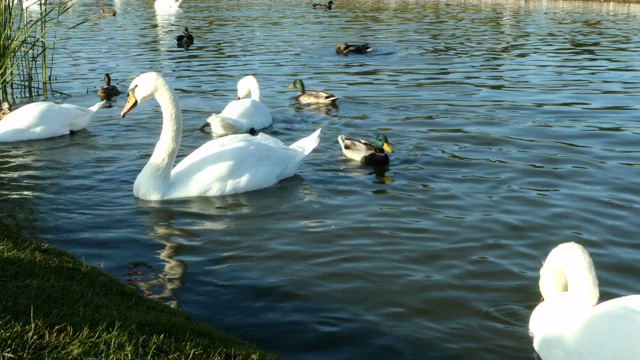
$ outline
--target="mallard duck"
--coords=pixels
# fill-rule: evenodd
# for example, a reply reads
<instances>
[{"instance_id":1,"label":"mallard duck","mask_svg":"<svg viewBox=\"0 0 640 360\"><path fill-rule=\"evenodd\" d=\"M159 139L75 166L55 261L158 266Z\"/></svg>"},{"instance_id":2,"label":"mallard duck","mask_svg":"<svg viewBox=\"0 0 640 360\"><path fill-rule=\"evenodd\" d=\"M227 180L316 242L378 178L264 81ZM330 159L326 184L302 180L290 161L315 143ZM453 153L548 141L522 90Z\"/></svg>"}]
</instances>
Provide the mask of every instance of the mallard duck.
<instances>
[{"instance_id":1,"label":"mallard duck","mask_svg":"<svg viewBox=\"0 0 640 360\"><path fill-rule=\"evenodd\" d=\"M344 155L352 159L359 161L363 164L370 165L389 165L389 158L385 151L392 153L393 151L388 142L386 135L378 135L374 145L367 141L348 137L344 135L340 135L337 140L340 144Z\"/></svg>"},{"instance_id":2,"label":"mallard duck","mask_svg":"<svg viewBox=\"0 0 640 360\"><path fill-rule=\"evenodd\" d=\"M153 98L159 103L162 113L162 131L151 157L136 179L133 188L133 196L146 200L159 200L203 196L219 196L250 191L268 187L285 178L295 175L302 159L312 151L319 143L320 129L289 146L285 145L277 139L261 133L257 136L246 134L237 134L210 140L187 156L174 167L175 161L182 135L182 115L180 102L176 93L163 77L155 72L141 74L133 80L129 88L127 102L120 115L124 117L140 103Z\"/></svg>"},{"instance_id":3,"label":"mallard duck","mask_svg":"<svg viewBox=\"0 0 640 360\"><path fill-rule=\"evenodd\" d=\"M543 360L589 359L594 360L620 359L631 360L640 359L640 343L637 338L640 333L640 295L630 295L612 299L598 304L599 294L598 281L592 259L582 245L571 241L557 246L549 253L540 270L539 287L544 299L532 312L529 324L529 330L533 337L533 347Z\"/></svg>"},{"instance_id":4,"label":"mallard duck","mask_svg":"<svg viewBox=\"0 0 640 360\"><path fill-rule=\"evenodd\" d=\"M66 135L84 129L92 119L94 114L105 102L104 100L89 108L82 107L70 104L58 104L50 102L38 102L25 105L11 112L4 118L0 122L0 142L11 142L16 141L41 139Z\"/></svg>"},{"instance_id":5,"label":"mallard duck","mask_svg":"<svg viewBox=\"0 0 640 360\"><path fill-rule=\"evenodd\" d=\"M305 104L332 103L336 101L338 97L330 93L325 92L321 91L305 91L305 87L303 81L297 78L288 88L292 89L294 88L298 90L298 94L296 98L299 103Z\"/></svg>"},{"instance_id":6,"label":"mallard duck","mask_svg":"<svg viewBox=\"0 0 640 360\"><path fill-rule=\"evenodd\" d=\"M313 9L320 9L331 10L334 3L332 0L331 0L325 5L326 4L315 3L312 5Z\"/></svg>"},{"instance_id":7,"label":"mallard duck","mask_svg":"<svg viewBox=\"0 0 640 360\"><path fill-rule=\"evenodd\" d=\"M187 27L185 27L183 31L183 34L175 37L176 43L180 46L189 46L193 44L194 42L194 38L192 34L189 31Z\"/></svg>"},{"instance_id":8,"label":"mallard duck","mask_svg":"<svg viewBox=\"0 0 640 360\"><path fill-rule=\"evenodd\" d=\"M244 133L251 133L271 125L273 121L272 116L269 110L261 101L261 96L260 87L257 79L251 75L247 75L237 82L237 100L232 101L223 109L221 113L211 115L200 128L202 132L207 126L211 126L211 132L216 135L224 135ZM250 94L251 98L244 98Z\"/></svg>"},{"instance_id":9,"label":"mallard duck","mask_svg":"<svg viewBox=\"0 0 640 360\"><path fill-rule=\"evenodd\" d=\"M106 11L102 8L101 9L101 16L103 17L112 16L116 16L116 10Z\"/></svg>"},{"instance_id":10,"label":"mallard duck","mask_svg":"<svg viewBox=\"0 0 640 360\"><path fill-rule=\"evenodd\" d=\"M97 92L97 94L100 98L104 100L105 99L109 100L111 98L120 94L119 90L115 85L111 85L111 79L110 75L107 73L104 75L104 79L105 85L100 88Z\"/></svg>"},{"instance_id":11,"label":"mallard duck","mask_svg":"<svg viewBox=\"0 0 640 360\"><path fill-rule=\"evenodd\" d=\"M368 44L356 45L345 43L343 43L336 46L336 53L340 55L347 55L352 53L355 54L365 54L371 51L372 49Z\"/></svg>"}]
</instances>

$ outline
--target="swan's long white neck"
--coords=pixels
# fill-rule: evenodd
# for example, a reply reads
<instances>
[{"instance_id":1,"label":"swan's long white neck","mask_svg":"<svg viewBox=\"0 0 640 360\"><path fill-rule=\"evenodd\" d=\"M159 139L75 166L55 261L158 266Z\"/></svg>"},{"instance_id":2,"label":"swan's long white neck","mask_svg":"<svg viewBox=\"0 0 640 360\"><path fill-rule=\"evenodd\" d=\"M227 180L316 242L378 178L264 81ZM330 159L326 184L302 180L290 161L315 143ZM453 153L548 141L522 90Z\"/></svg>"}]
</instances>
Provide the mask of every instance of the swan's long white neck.
<instances>
[{"instance_id":1,"label":"swan's long white neck","mask_svg":"<svg viewBox=\"0 0 640 360\"><path fill-rule=\"evenodd\" d=\"M250 88L251 94L251 98L254 100L262 102L261 101L261 94L259 86L257 82L252 82Z\"/></svg>"},{"instance_id":2,"label":"swan's long white neck","mask_svg":"<svg viewBox=\"0 0 640 360\"><path fill-rule=\"evenodd\" d=\"M247 76L238 81L237 88L238 98L244 98L250 91L251 99L261 102L261 96L260 87L258 82L256 78L252 76Z\"/></svg>"},{"instance_id":3,"label":"swan's long white neck","mask_svg":"<svg viewBox=\"0 0 640 360\"><path fill-rule=\"evenodd\" d=\"M562 244L552 250L540 271L540 279L539 284L541 293L545 299L550 299L555 295L565 292L585 307L591 307L596 305L599 297L598 283L594 266L590 257L586 250L581 246L573 242Z\"/></svg>"},{"instance_id":4,"label":"swan's long white neck","mask_svg":"<svg viewBox=\"0 0 640 360\"><path fill-rule=\"evenodd\" d=\"M161 108L163 119L163 123L160 137L156 145L155 149L148 162L138 176L134 184L134 194L142 198L151 199L161 199L169 183L176 156L180 145L182 130L182 118L181 107L176 94L165 81L158 81L154 95Z\"/></svg>"}]
</instances>

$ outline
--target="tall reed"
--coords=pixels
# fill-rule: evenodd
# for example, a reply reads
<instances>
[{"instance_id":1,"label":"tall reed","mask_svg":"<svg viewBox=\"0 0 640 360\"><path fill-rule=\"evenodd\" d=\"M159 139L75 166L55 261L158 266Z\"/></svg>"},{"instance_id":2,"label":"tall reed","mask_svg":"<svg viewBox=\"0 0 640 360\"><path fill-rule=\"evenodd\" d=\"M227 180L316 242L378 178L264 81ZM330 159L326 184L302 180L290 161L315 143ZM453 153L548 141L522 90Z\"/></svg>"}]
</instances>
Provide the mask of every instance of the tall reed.
<instances>
[{"instance_id":1,"label":"tall reed","mask_svg":"<svg viewBox=\"0 0 640 360\"><path fill-rule=\"evenodd\" d=\"M53 66L53 51L56 39L46 35L52 29L56 29L60 19L73 5L73 0L61 0L51 5L48 0L39 0L28 8L23 8L20 0L0 0L0 91L2 102L15 103L16 97L31 99L42 96L46 98L48 94L48 86Z\"/></svg>"}]
</instances>

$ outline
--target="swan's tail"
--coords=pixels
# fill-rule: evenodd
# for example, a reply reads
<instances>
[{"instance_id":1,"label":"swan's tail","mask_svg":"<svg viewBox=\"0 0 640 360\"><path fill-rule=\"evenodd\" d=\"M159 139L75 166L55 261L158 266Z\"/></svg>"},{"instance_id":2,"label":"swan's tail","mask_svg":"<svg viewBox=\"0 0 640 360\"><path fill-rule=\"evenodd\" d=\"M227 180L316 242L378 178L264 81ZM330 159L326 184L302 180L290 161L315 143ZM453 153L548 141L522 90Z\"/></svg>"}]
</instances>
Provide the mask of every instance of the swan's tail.
<instances>
[{"instance_id":1,"label":"swan's tail","mask_svg":"<svg viewBox=\"0 0 640 360\"><path fill-rule=\"evenodd\" d=\"M105 100L98 102L98 103L88 109L94 112L98 110L106 101L107 100Z\"/></svg>"},{"instance_id":2,"label":"swan's tail","mask_svg":"<svg viewBox=\"0 0 640 360\"><path fill-rule=\"evenodd\" d=\"M300 151L304 153L304 156L308 154L319 144L321 127L312 134L296 142L289 146L289 147Z\"/></svg>"}]
</instances>

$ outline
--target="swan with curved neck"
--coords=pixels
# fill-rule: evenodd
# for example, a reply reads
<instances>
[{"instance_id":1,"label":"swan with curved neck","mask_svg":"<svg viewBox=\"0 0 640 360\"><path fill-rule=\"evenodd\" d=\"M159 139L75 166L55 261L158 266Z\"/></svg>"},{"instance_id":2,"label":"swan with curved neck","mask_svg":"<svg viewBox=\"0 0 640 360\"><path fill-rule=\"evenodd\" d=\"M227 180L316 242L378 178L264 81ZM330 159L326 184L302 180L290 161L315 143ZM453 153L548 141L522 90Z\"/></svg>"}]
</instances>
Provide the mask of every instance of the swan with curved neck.
<instances>
[{"instance_id":1,"label":"swan with curved neck","mask_svg":"<svg viewBox=\"0 0 640 360\"><path fill-rule=\"evenodd\" d=\"M261 101L261 95L259 83L254 76L249 75L242 78L237 84L237 100L231 101L223 110L220 114L211 115L199 129L204 130L207 126L211 126L211 132L216 135L226 135L252 132L272 125L272 116L269 110ZM250 99L245 97L250 95Z\"/></svg>"},{"instance_id":2,"label":"swan with curved neck","mask_svg":"<svg viewBox=\"0 0 640 360\"><path fill-rule=\"evenodd\" d=\"M176 93L159 73L152 72L141 75L134 79L129 88L127 103L120 116L124 117L140 103L153 98L159 103L163 116L162 130L154 151L149 160L136 179L133 188L134 196L146 200L157 200L201 196L217 196L245 192L268 187L283 179L294 175L297 171L300 161L316 147L319 141L320 129L289 146L265 134L254 136L243 134L229 136L209 141L191 153L174 167L176 156L180 145L182 129L182 116L180 103Z\"/></svg>"},{"instance_id":3,"label":"swan with curved neck","mask_svg":"<svg viewBox=\"0 0 640 360\"><path fill-rule=\"evenodd\" d=\"M544 299L534 310L530 319L529 328L532 335L534 348L543 360L640 359L640 295L625 296L597 304L599 296L598 282L594 265L587 251L580 245L573 241L556 246L549 254L540 271L539 287Z\"/></svg>"}]
</instances>

